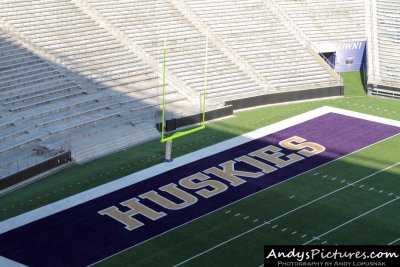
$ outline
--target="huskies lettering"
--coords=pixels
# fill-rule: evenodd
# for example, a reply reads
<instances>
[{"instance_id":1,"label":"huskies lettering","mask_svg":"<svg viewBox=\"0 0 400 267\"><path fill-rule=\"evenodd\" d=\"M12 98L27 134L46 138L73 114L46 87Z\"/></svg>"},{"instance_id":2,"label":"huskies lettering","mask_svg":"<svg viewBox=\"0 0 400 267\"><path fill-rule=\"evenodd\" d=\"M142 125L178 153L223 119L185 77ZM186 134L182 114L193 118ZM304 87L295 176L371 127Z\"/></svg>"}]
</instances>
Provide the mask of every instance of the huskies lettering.
<instances>
[{"instance_id":1,"label":"huskies lettering","mask_svg":"<svg viewBox=\"0 0 400 267\"><path fill-rule=\"evenodd\" d=\"M213 167L204 171L205 173L209 174L213 174L219 177L224 180L228 181L231 185L236 187L237 186L242 184L246 182L244 179L238 178L238 176L252 178L257 178L263 175L263 173L261 172L254 173L242 171L235 170L234 166L236 162L234 161L229 161L218 165L222 167L222 169L216 168L218 167Z\"/></svg>"},{"instance_id":2,"label":"huskies lettering","mask_svg":"<svg viewBox=\"0 0 400 267\"><path fill-rule=\"evenodd\" d=\"M176 184L172 183L165 186L159 188L160 191L168 192L168 193L177 198L178 198L184 202L178 204L164 197L159 195L156 191L150 191L146 193L139 196L140 198L144 199L148 199L164 208L171 210L177 210L185 208L191 205L192 205L198 201L198 199L192 195L178 188Z\"/></svg>"},{"instance_id":3,"label":"huskies lettering","mask_svg":"<svg viewBox=\"0 0 400 267\"><path fill-rule=\"evenodd\" d=\"M183 188L194 190L200 189L202 190L195 191L195 193L205 198L209 198L213 196L221 193L227 190L228 186L221 182L215 180L211 180L210 177L202 173L197 173L195 174L187 177L180 180L179 183ZM206 188L206 187L213 188L212 190ZM196 182L196 180L198 181L200 182Z\"/></svg>"},{"instance_id":4,"label":"huskies lettering","mask_svg":"<svg viewBox=\"0 0 400 267\"><path fill-rule=\"evenodd\" d=\"M279 143L280 146L286 148L290 150L301 150L297 152L303 156L310 157L323 152L326 148L316 143L310 142L306 142L306 140L300 137L296 136L294 136Z\"/></svg>"},{"instance_id":5,"label":"huskies lettering","mask_svg":"<svg viewBox=\"0 0 400 267\"><path fill-rule=\"evenodd\" d=\"M172 183L160 187L156 190L152 190L139 195L138 198L132 198L126 201L120 203L128 211L122 211L118 208L114 206L104 209L98 212L101 215L106 215L123 224L127 230L133 230L146 224L133 217L137 215L141 215L153 221L158 220L166 216L168 211L180 210L196 204L200 197L207 199L227 191L230 187L237 187L247 183L247 179L258 179L266 177L271 173L279 169L316 155L325 151L325 147L317 143L309 142L303 138L294 136L278 143L281 148L276 146L270 145L250 153L222 163L217 167L212 167L205 170L180 179L178 184ZM139 202L139 198L143 200L148 200L158 205L164 211L156 211L146 206ZM260 170L256 172L252 172L236 169L235 165L239 162ZM297 152L288 154L282 153L282 148ZM193 194L189 192L194 190Z\"/></svg>"},{"instance_id":6,"label":"huskies lettering","mask_svg":"<svg viewBox=\"0 0 400 267\"><path fill-rule=\"evenodd\" d=\"M166 213L162 212L157 212L151 209L146 206L141 204L137 198L133 198L126 201L119 203L123 206L130 208L131 209L125 212L120 211L117 207L113 206L97 212L102 215L107 215L125 225L126 230L133 230L145 224L131 217L136 216L134 215L140 214L154 221L163 217L167 215Z\"/></svg>"}]
</instances>

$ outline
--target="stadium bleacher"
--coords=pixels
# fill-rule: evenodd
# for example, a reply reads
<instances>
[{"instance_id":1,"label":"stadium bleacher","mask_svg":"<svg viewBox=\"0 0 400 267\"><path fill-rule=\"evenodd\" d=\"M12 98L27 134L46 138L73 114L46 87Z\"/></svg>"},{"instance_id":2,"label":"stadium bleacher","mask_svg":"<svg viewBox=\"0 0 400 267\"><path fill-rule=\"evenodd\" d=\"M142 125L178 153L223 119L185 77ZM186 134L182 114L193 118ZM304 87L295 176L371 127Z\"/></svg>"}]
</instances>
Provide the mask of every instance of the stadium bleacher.
<instances>
[{"instance_id":1,"label":"stadium bleacher","mask_svg":"<svg viewBox=\"0 0 400 267\"><path fill-rule=\"evenodd\" d=\"M2 175L7 175L42 161L58 151L53 151L47 155L37 155L33 151L38 144L45 146L57 147L57 150L79 150L82 155L86 149L80 143L83 137L91 137L85 142L87 150L93 151L98 148L93 158L132 145L156 138L159 134L155 128L155 115L160 94L160 82L152 69L116 41L103 29L77 9L70 1L21 1L15 4L10 1L2 5L1 16L18 34L61 60L64 68L90 81L92 86L89 87L65 76L54 64L30 51L10 31L2 31L0 47L2 64L0 78L0 97L2 106L0 155L2 159L0 169L5 170ZM171 88L168 97L172 110L175 104L181 107L191 103L183 96ZM121 134L126 136L119 141L120 145L103 145ZM131 120L148 120L138 127ZM90 159L90 157L82 157L74 159L77 161ZM139 138L135 138L142 131L147 133Z\"/></svg>"},{"instance_id":2,"label":"stadium bleacher","mask_svg":"<svg viewBox=\"0 0 400 267\"><path fill-rule=\"evenodd\" d=\"M380 95L400 97L400 58L397 52L400 48L400 35L399 16L398 11L400 7L400 3L396 1L386 0L372 0L370 8L371 16L370 23L371 31L369 41L369 51L371 55L369 58L369 81L371 93Z\"/></svg>"},{"instance_id":3,"label":"stadium bleacher","mask_svg":"<svg viewBox=\"0 0 400 267\"><path fill-rule=\"evenodd\" d=\"M88 5L97 10L112 23L124 32L128 37L156 59L160 64L163 59L163 40L168 39L168 69L174 73L190 87L199 92L203 89L203 73L206 36L197 29L171 4L161 0L136 2L128 1L94 1L90 0ZM259 84L242 71L214 45L210 41L208 55L208 98L221 98L226 99L238 97L238 94L245 92L247 94L263 92L263 85Z\"/></svg>"},{"instance_id":4,"label":"stadium bleacher","mask_svg":"<svg viewBox=\"0 0 400 267\"><path fill-rule=\"evenodd\" d=\"M274 14L270 10L264 1L198 1L186 0L187 5L202 19L211 27L211 29L230 45L234 50L246 60L261 74L272 83L272 87L281 91L286 90L298 90L302 88L316 88L337 83L337 77L333 77L327 69L321 63L320 59L305 49L302 45Z\"/></svg>"},{"instance_id":5,"label":"stadium bleacher","mask_svg":"<svg viewBox=\"0 0 400 267\"><path fill-rule=\"evenodd\" d=\"M365 1L361 0L329 0L331 1L317 0L300 1L292 0L267 0L271 3L277 4L295 23L309 38L313 43L326 42L335 42L345 40L357 40L366 38L365 17Z\"/></svg>"},{"instance_id":6,"label":"stadium bleacher","mask_svg":"<svg viewBox=\"0 0 400 267\"><path fill-rule=\"evenodd\" d=\"M149 1L107 0L1 0L0 16L0 178L34 165L65 150L71 151L73 160L82 162L159 137L155 125L159 120L164 39L167 40L167 81L169 85L167 95L169 117L198 113L204 80L205 46L208 37L208 63L207 94L209 103L218 108L228 101L275 93L294 92L341 86L340 78L318 54L313 44L370 38L368 50L375 55L370 58L370 83L374 85L374 93L392 96L398 94L400 70L397 53L400 39L399 21L396 12L400 7L395 0L373 0L369 6L361 0L330 1L314 0L305 1L285 0L191 0ZM44 154L35 152L38 146L48 148Z\"/></svg>"}]
</instances>

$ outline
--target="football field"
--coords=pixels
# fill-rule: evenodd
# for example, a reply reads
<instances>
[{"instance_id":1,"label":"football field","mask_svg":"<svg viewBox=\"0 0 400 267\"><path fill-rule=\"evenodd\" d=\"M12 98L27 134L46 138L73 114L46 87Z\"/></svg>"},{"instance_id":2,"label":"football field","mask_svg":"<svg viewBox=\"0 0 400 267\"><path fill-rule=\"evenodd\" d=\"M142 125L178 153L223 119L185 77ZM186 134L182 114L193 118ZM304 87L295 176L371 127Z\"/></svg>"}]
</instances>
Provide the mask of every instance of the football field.
<instances>
[{"instance_id":1,"label":"football field","mask_svg":"<svg viewBox=\"0 0 400 267\"><path fill-rule=\"evenodd\" d=\"M267 107L235 113L236 117L211 123L205 131L174 142L174 156L185 160L176 159L169 169L156 169L163 156L163 146L156 141L81 165L75 165L15 191L0 197L0 256L32 266L258 266L263 264L263 246L269 244L324 244L328 245L367 244L400 245L400 137L397 125L400 119L400 106L398 101L364 96L355 90L348 90L345 98L333 99ZM120 203L135 198L146 207L166 214L159 218L131 215L144 225L127 224L130 220L117 220L104 210L113 206L124 212L130 212ZM326 105L356 112L367 119L352 120L345 116L333 116L329 114L301 121L293 117ZM181 180L193 174L209 175L216 184L195 188L214 193L207 196L189 187L194 185ZM292 157L293 162L286 164L276 159L271 161L260 160L255 152L267 146L277 147L284 154L276 157L287 161ZM169 198L175 205L158 206L145 201L157 199L152 191L167 198L163 188L169 193L174 192ZM318 146L295 148L289 145L299 145L304 141L286 141L296 135L325 148L318 150ZM226 171L231 161L235 164L230 176L218 176L215 168ZM284 122L292 120L292 124L271 129L270 124ZM239 158L253 164L248 170L238 163ZM194 155L204 155L204 161L189 160ZM373 125L366 114L380 117ZM183 192L177 194L169 184L176 184ZM255 177L255 166L264 168L259 176ZM256 132L265 128L266 132Z\"/></svg>"},{"instance_id":2,"label":"football field","mask_svg":"<svg viewBox=\"0 0 400 267\"><path fill-rule=\"evenodd\" d=\"M111 266L182 266L258 266L262 262L263 244L396 244L399 239L399 178L400 156L392 147L399 147L400 125L397 121L336 109L324 107L257 130L176 159L174 163L164 163L104 185L2 222L0 226L0 252L3 257L30 266L85 266L95 264ZM371 162L371 156L379 155L379 159Z\"/></svg>"}]
</instances>

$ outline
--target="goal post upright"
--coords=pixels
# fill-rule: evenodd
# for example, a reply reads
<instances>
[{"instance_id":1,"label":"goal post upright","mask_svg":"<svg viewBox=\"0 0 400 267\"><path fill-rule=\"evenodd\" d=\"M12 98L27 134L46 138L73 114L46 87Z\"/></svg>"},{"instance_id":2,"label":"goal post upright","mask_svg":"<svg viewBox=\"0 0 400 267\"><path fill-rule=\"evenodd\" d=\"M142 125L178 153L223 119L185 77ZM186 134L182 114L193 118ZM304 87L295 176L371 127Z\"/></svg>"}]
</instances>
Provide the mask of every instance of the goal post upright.
<instances>
[{"instance_id":1,"label":"goal post upright","mask_svg":"<svg viewBox=\"0 0 400 267\"><path fill-rule=\"evenodd\" d=\"M167 49L167 39L164 40L163 57L163 70L162 93L162 111L161 134L161 143L166 143L165 158L165 162L172 162L172 144L173 140L190 134L201 130L205 129L206 102L207 90L207 85L208 63L208 31L206 35L205 56L204 77L203 90L202 113L201 125L195 128L191 129L181 132L177 132L168 137L165 137L165 128L166 124L165 115L165 105L166 83L166 67L167 59L166 61Z\"/></svg>"},{"instance_id":2,"label":"goal post upright","mask_svg":"<svg viewBox=\"0 0 400 267\"><path fill-rule=\"evenodd\" d=\"M164 42L163 55L163 71L162 90L162 123L161 132L162 134L161 139L162 144L165 136L165 101L166 83L166 53L167 45L167 41L165 38Z\"/></svg>"},{"instance_id":3,"label":"goal post upright","mask_svg":"<svg viewBox=\"0 0 400 267\"><path fill-rule=\"evenodd\" d=\"M202 121L202 125L205 129L205 116L206 106L207 88L207 84L208 66L208 32L207 30L206 37L206 41L205 54L205 58L204 75L203 94L203 108Z\"/></svg>"}]
</instances>

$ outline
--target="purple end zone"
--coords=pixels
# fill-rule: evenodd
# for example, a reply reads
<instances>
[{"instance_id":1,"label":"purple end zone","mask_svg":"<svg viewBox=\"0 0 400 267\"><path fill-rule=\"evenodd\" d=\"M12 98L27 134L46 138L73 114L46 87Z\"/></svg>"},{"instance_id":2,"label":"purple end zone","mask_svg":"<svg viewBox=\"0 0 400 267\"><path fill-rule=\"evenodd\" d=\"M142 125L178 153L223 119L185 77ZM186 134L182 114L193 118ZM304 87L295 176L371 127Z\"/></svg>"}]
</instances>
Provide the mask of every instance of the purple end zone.
<instances>
[{"instance_id":1,"label":"purple end zone","mask_svg":"<svg viewBox=\"0 0 400 267\"><path fill-rule=\"evenodd\" d=\"M400 128L383 124L333 113L329 113L316 118L210 156L201 159L100 197L15 229L0 235L0 255L29 266L86 266L126 249L219 208L299 174L387 138L400 133ZM295 135L325 146L326 150L317 156L311 157L255 179L246 179L248 183L235 187L230 187L226 191L208 199L198 197L198 202L184 209L175 211L167 210L148 200L140 202L157 211L163 211L168 214L160 219L153 221L143 216L137 216L145 225L131 231L126 230L123 224L107 216L101 216L97 212L111 206L116 206L121 210L127 211L119 203L170 183L177 183L180 179L249 153L269 145L279 146L279 142ZM245 164L237 163L238 170L256 172L255 168ZM293 153L285 149L283 153ZM194 194L194 190L184 190Z\"/></svg>"}]
</instances>

